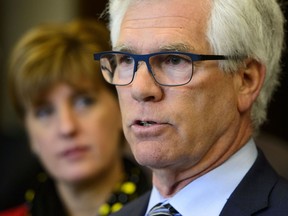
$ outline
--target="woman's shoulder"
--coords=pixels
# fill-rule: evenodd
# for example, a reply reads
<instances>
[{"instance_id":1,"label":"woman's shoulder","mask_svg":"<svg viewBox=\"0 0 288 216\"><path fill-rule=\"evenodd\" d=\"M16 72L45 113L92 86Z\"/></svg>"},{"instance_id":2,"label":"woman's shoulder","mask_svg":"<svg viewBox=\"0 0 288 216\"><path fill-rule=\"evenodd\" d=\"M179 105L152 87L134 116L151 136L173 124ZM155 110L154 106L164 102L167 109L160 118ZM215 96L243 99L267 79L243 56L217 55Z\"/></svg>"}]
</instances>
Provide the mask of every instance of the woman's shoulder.
<instances>
[{"instance_id":1,"label":"woman's shoulder","mask_svg":"<svg viewBox=\"0 0 288 216\"><path fill-rule=\"evenodd\" d=\"M25 197L28 204L31 215L51 216L52 215L61 215L65 216L65 213L63 205L60 199L56 189L54 181L44 172L39 172L36 178L36 182L33 187L27 190Z\"/></svg>"}]
</instances>

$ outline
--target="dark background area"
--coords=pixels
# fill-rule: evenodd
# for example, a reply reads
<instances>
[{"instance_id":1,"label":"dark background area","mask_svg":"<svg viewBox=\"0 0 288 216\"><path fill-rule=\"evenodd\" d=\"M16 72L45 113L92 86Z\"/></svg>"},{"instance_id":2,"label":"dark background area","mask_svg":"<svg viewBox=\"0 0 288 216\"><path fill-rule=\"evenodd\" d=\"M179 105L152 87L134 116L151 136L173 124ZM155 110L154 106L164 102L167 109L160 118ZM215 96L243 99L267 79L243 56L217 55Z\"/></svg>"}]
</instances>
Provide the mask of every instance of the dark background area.
<instances>
[{"instance_id":1,"label":"dark background area","mask_svg":"<svg viewBox=\"0 0 288 216\"><path fill-rule=\"evenodd\" d=\"M288 43L286 42L284 52L282 58L282 63L283 67L281 77L281 84L277 91L276 91L274 96L268 108L268 119L266 123L262 127L262 131L268 133L285 140L288 145L288 70ZM282 6L286 19L288 19L288 4L287 0L282 2ZM286 41L288 36L288 25L286 20L285 29Z\"/></svg>"},{"instance_id":2,"label":"dark background area","mask_svg":"<svg viewBox=\"0 0 288 216\"><path fill-rule=\"evenodd\" d=\"M21 35L32 26L43 21L53 21L62 22L77 18L93 18L97 19L105 7L107 0L63 0L54 2L50 1L50 4L56 4L50 8L52 12L43 11L40 5L45 1L41 0L28 0L32 4L27 7L28 12L24 13L22 17L19 15L23 12L17 0L15 0L15 5L12 4L13 0L1 0L0 3L0 97L0 168L2 173L0 179L0 210L21 202L23 199L23 194L29 184L35 177L35 170L39 169L37 161L31 154L29 150L28 141L24 131L11 106L7 96L6 85L7 58L12 46ZM272 137L281 142L281 148L285 145L288 149L288 74L287 69L288 66L287 49L285 49L282 61L283 63L283 69L281 85L276 92L269 106L268 113L268 121L261 127L261 134L265 134L260 142L270 142L270 138ZM288 162L286 158L288 155L285 151L279 150L273 155L277 155L279 151L286 154L285 161L281 160L281 164ZM285 3L285 14L287 18L287 3ZM68 15L62 17L60 9ZM13 15L8 16L4 16L2 11ZM8 29L11 35L4 35ZM14 21L9 20L7 17L13 17ZM57 5L61 2L67 5ZM25 20L30 22L22 24ZM19 176L27 176L23 178L19 178ZM66 6L72 4L71 8ZM5 4L9 1L9 5ZM71 11L63 11L68 9ZM42 13L46 13L45 17ZM269 139L265 138L269 135Z\"/></svg>"}]
</instances>

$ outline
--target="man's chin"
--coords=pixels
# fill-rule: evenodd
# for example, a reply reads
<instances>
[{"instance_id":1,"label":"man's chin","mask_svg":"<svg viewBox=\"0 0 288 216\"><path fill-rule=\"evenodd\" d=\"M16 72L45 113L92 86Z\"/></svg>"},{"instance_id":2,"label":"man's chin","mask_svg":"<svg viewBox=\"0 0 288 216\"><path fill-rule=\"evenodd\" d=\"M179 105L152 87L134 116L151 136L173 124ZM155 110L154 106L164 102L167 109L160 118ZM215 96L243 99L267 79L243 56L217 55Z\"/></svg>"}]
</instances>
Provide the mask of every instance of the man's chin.
<instances>
[{"instance_id":1,"label":"man's chin","mask_svg":"<svg viewBox=\"0 0 288 216\"><path fill-rule=\"evenodd\" d=\"M154 169L160 169L165 167L167 163L158 156L154 156L153 154L145 154L141 153L143 154L134 154L135 158L137 162L138 163L142 166L149 167L147 168Z\"/></svg>"}]
</instances>

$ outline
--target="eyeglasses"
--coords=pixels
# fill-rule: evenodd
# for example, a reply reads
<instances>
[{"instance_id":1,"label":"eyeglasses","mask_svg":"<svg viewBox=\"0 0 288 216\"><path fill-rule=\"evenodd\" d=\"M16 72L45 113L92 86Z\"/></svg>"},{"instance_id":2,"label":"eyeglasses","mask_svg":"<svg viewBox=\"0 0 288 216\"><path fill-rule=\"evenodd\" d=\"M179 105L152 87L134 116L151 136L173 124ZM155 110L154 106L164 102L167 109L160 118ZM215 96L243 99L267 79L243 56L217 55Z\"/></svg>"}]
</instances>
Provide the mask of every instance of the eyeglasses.
<instances>
[{"instance_id":1,"label":"eyeglasses","mask_svg":"<svg viewBox=\"0 0 288 216\"><path fill-rule=\"evenodd\" d=\"M105 80L109 83L114 85L121 86L129 85L133 80L136 72L138 68L139 62L142 61L146 63L149 72L157 83L164 86L180 86L189 83L192 78L193 72L193 63L197 61L212 60L225 60L230 59L229 56L219 55L200 55L191 53L183 52L160 52L148 54L141 55L128 53L124 52L109 51L107 52L94 53L94 59L100 61L100 66L102 74Z\"/></svg>"}]
</instances>

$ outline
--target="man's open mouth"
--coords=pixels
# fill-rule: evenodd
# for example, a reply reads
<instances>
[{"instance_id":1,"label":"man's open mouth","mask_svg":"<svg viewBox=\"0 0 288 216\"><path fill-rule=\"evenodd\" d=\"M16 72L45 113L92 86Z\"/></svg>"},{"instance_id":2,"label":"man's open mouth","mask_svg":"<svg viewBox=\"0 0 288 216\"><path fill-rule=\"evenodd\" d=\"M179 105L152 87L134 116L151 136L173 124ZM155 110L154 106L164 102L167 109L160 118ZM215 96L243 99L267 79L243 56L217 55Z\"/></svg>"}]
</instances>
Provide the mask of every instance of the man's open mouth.
<instances>
[{"instance_id":1,"label":"man's open mouth","mask_svg":"<svg viewBox=\"0 0 288 216\"><path fill-rule=\"evenodd\" d=\"M138 120L140 121L136 121L136 124L141 126L148 127L153 125L157 123L153 121L142 121Z\"/></svg>"}]
</instances>

